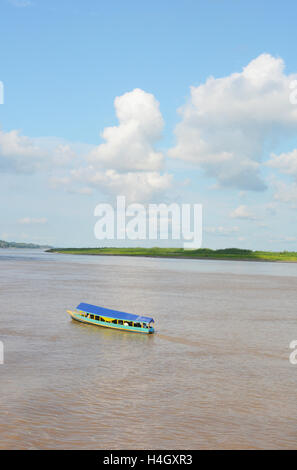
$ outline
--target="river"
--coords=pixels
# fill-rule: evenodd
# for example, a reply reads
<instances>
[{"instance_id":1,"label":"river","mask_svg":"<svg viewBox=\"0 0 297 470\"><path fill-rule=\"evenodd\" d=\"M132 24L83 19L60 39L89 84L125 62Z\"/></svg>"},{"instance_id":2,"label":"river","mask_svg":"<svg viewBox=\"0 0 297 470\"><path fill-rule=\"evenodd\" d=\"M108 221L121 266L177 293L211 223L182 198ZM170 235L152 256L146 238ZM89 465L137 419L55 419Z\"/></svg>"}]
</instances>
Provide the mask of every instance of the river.
<instances>
[{"instance_id":1,"label":"river","mask_svg":"<svg viewBox=\"0 0 297 470\"><path fill-rule=\"evenodd\" d=\"M0 449L196 449L294 449L297 441L297 366L289 363L289 343L297 338L297 264L204 260L191 260L50 254L37 250L16 250L0 249L0 338L4 346L4 364L0 365ZM72 321L65 312L82 301L133 313L155 317L155 335L142 335L85 325Z\"/></svg>"}]
</instances>

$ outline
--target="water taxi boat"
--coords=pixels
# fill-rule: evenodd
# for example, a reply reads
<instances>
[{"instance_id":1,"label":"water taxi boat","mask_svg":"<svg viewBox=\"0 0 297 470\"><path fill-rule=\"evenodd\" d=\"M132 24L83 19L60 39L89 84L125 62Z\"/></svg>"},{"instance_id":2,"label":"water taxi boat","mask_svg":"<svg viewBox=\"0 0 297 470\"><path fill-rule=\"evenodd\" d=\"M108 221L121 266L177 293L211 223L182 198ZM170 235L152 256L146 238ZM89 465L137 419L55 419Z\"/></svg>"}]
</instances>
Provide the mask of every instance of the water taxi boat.
<instances>
[{"instance_id":1,"label":"water taxi boat","mask_svg":"<svg viewBox=\"0 0 297 470\"><path fill-rule=\"evenodd\" d=\"M146 334L150 334L154 333L154 329L152 325L154 323L154 319L150 317L145 317L109 309L85 303L80 303L74 311L68 310L66 311L74 320L99 326Z\"/></svg>"}]
</instances>

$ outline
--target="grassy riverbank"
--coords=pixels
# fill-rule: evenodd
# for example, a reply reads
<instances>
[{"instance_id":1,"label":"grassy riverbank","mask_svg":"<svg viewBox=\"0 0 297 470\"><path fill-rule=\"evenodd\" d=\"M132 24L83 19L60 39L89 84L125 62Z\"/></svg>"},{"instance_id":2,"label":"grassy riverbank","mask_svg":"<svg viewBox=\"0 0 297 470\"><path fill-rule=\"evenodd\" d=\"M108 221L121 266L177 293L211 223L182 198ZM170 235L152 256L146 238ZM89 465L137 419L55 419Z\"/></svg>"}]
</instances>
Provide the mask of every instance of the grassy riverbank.
<instances>
[{"instance_id":1,"label":"grassy riverbank","mask_svg":"<svg viewBox=\"0 0 297 470\"><path fill-rule=\"evenodd\" d=\"M153 257L172 258L206 259L248 260L251 261L270 261L297 262L297 252L289 252L285 251L281 252L274 252L256 251L233 248L214 250L204 248L193 250L185 250L181 248L160 248L156 247L152 248L121 248L107 247L105 248L54 248L46 251L51 252L68 254L89 255L104 255L127 256Z\"/></svg>"}]
</instances>

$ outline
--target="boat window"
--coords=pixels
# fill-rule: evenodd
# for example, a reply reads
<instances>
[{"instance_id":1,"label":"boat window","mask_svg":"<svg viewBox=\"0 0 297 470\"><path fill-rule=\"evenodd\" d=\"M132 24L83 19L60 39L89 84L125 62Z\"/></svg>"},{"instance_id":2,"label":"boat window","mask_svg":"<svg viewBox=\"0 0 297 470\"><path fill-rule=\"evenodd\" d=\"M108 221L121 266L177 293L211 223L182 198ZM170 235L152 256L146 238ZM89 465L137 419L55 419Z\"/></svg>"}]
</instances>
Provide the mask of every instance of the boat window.
<instances>
[{"instance_id":1,"label":"boat window","mask_svg":"<svg viewBox=\"0 0 297 470\"><path fill-rule=\"evenodd\" d=\"M123 320L118 320L118 324L121 325L123 325Z\"/></svg>"},{"instance_id":2,"label":"boat window","mask_svg":"<svg viewBox=\"0 0 297 470\"><path fill-rule=\"evenodd\" d=\"M139 323L134 323L134 327L141 327L141 324Z\"/></svg>"},{"instance_id":3,"label":"boat window","mask_svg":"<svg viewBox=\"0 0 297 470\"><path fill-rule=\"evenodd\" d=\"M90 315L90 319L94 319L94 315Z\"/></svg>"},{"instance_id":4,"label":"boat window","mask_svg":"<svg viewBox=\"0 0 297 470\"><path fill-rule=\"evenodd\" d=\"M115 319L116 320L112 320L113 325L114 324L117 324L117 320Z\"/></svg>"}]
</instances>

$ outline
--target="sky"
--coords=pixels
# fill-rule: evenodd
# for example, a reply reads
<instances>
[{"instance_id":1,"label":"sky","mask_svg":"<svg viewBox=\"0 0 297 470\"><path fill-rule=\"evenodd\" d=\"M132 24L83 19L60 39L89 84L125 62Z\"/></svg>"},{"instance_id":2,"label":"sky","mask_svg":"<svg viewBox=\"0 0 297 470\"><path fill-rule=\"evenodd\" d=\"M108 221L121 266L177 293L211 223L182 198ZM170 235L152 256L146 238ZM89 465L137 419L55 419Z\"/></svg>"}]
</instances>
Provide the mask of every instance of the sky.
<instances>
[{"instance_id":1,"label":"sky","mask_svg":"<svg viewBox=\"0 0 297 470\"><path fill-rule=\"evenodd\" d=\"M145 2L130 0L0 0L0 81L3 86L4 102L0 106L0 239L63 246L131 245L131 242L114 240L108 244L96 239L94 208L101 203L115 204L117 195L124 195L129 203L174 203L203 204L203 247L216 248L236 247L254 249L297 251L296 213L297 205L297 67L295 49L297 4L291 1L201 0L152 0ZM167 243L154 241L147 246ZM173 240L168 240L168 246L176 245ZM147 245L135 241L134 245Z\"/></svg>"}]
</instances>

